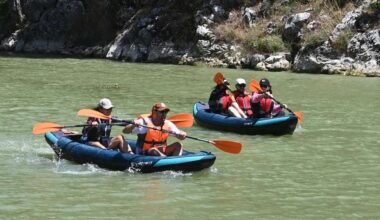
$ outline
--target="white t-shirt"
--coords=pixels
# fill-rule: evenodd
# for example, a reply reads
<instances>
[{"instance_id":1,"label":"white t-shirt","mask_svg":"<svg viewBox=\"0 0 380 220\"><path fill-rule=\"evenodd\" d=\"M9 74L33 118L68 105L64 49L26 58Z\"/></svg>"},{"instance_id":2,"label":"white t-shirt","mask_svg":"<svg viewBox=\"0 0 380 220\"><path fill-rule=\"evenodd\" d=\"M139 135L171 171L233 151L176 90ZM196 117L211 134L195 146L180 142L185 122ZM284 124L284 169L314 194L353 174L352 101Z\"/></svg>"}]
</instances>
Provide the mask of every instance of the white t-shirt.
<instances>
[{"instance_id":1,"label":"white t-shirt","mask_svg":"<svg viewBox=\"0 0 380 220\"><path fill-rule=\"evenodd\" d=\"M167 122L169 126L169 131L174 133L179 135L180 131L176 126L175 124L170 121L166 120L165 119L166 124ZM139 126L137 127L136 127L132 130L132 134L146 134L148 128L140 126ZM141 118L137 120L139 124L141 124L145 125L144 120ZM151 120L151 118L145 118L146 122L147 121L153 122ZM173 136L175 135L171 134L169 135Z\"/></svg>"}]
</instances>

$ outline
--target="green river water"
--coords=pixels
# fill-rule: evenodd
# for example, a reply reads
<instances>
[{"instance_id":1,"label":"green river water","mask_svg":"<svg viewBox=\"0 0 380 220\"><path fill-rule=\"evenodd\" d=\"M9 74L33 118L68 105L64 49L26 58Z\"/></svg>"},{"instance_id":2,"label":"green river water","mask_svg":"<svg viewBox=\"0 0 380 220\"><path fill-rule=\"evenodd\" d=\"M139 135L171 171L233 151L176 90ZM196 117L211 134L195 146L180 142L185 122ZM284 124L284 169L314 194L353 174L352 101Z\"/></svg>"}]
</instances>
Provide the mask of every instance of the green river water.
<instances>
[{"instance_id":1,"label":"green river water","mask_svg":"<svg viewBox=\"0 0 380 220\"><path fill-rule=\"evenodd\" d=\"M134 64L102 60L51 58L47 59L33 58L0 57L0 113L1 117L0 136L0 219L216 219L380 219L380 78L364 78L322 75L264 72L183 66L148 64ZM223 139L239 141L243 144L242 153L235 155L226 153L206 143L189 140L182 141L187 149L192 151L205 150L213 152L217 158L211 169L187 174L168 172L148 174L108 171L89 164L81 165L57 159L42 135L34 136L31 132L33 125L38 122L49 121L64 125L82 124L86 119L76 116L77 110L94 106L101 97L110 97L116 107L113 114L128 120L149 111L153 103L163 101L172 109L171 114L192 112L192 104L199 100L206 101L213 86L213 75L221 70L233 85L235 78L242 77L248 80L266 77L271 80L276 98L286 104L294 111L303 111L304 121L293 135L277 136L248 136L205 129L196 125L183 129L191 136L208 139ZM121 132L121 127L114 127L113 134ZM134 135L126 135L132 139Z\"/></svg>"}]
</instances>

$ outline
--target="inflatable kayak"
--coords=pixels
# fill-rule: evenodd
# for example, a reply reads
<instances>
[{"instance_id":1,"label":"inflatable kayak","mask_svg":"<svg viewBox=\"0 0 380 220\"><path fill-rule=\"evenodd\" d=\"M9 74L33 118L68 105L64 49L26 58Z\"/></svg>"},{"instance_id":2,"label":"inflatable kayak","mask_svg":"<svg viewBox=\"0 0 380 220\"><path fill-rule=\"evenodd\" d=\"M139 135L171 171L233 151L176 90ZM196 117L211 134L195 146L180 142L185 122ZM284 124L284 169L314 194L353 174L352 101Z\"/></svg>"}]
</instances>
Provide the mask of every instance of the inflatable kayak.
<instances>
[{"instance_id":1,"label":"inflatable kayak","mask_svg":"<svg viewBox=\"0 0 380 220\"><path fill-rule=\"evenodd\" d=\"M112 150L106 150L80 143L81 135L59 131L55 132L49 132L45 134L45 139L57 155L62 158L82 164L85 163L90 163L98 165L100 167L112 170L125 170L130 168L135 171L145 173L158 172L168 170L186 172L197 171L208 168L212 166L216 158L212 153L203 151L195 153L184 151L182 156L173 156L167 157L149 156L134 154L123 153ZM137 149L135 141L127 140L135 153Z\"/></svg>"},{"instance_id":2,"label":"inflatable kayak","mask_svg":"<svg viewBox=\"0 0 380 220\"><path fill-rule=\"evenodd\" d=\"M200 102L194 104L193 109L193 114L196 121L198 125L211 129L227 131L243 134L257 135L266 134L278 135L291 134L293 133L296 127L297 123L297 117L292 114L286 116L282 116L273 118L266 118L254 119L256 118L245 119L218 114L210 112L208 105Z\"/></svg>"}]
</instances>

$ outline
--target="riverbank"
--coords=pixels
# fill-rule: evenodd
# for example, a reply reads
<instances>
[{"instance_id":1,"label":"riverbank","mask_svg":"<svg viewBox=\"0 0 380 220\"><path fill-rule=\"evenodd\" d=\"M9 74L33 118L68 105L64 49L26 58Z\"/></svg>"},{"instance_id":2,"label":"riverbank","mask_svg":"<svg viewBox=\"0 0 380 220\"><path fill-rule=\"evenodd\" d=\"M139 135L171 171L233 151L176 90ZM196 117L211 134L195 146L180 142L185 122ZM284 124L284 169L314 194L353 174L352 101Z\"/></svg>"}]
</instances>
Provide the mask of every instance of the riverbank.
<instances>
[{"instance_id":1,"label":"riverbank","mask_svg":"<svg viewBox=\"0 0 380 220\"><path fill-rule=\"evenodd\" d=\"M180 64L189 65L205 65L213 67L234 68L243 68L267 71L285 71L363 76L380 76L380 3L375 0L343 1L334 0L309 2L305 1L268 0L258 1L204 1L198 0L190 2L164 1L114 1L110 3L104 0L42 1L33 0L25 2L14 0L4 0L0 5L0 11L4 12L0 18L0 51L8 51L16 53L29 53L61 55L70 57L103 58L131 62Z\"/></svg>"}]
</instances>

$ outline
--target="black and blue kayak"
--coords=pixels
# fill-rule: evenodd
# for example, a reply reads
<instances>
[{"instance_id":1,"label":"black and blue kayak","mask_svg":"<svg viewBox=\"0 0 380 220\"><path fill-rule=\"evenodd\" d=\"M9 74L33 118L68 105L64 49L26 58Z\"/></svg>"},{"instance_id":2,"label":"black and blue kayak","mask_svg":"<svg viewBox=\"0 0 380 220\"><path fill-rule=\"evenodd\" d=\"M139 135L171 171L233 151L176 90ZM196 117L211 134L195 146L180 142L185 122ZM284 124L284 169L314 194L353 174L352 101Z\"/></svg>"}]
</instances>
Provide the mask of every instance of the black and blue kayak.
<instances>
[{"instance_id":1,"label":"black and blue kayak","mask_svg":"<svg viewBox=\"0 0 380 220\"><path fill-rule=\"evenodd\" d=\"M198 125L211 129L218 130L233 132L241 134L258 135L262 135L267 134L276 135L293 134L294 131L297 125L297 117L293 114L271 118L250 118L246 119L229 116L210 112L210 110L207 104L200 102L196 102L193 107L193 114L196 121Z\"/></svg>"},{"instance_id":2,"label":"black and blue kayak","mask_svg":"<svg viewBox=\"0 0 380 220\"><path fill-rule=\"evenodd\" d=\"M57 131L55 132L49 132L45 134L45 139L60 159L61 158L76 162L81 164L88 163L95 164L102 168L121 171L129 169L139 172L145 173L158 172L170 170L173 171L186 172L199 171L213 166L216 156L209 152L201 151L196 153L190 152L184 150L182 156L171 156L167 157L149 156L138 154L133 154L123 153L112 150L107 150L80 143L81 135L79 134L69 133L67 132ZM135 140L133 141L127 140L135 153L137 149Z\"/></svg>"}]
</instances>

